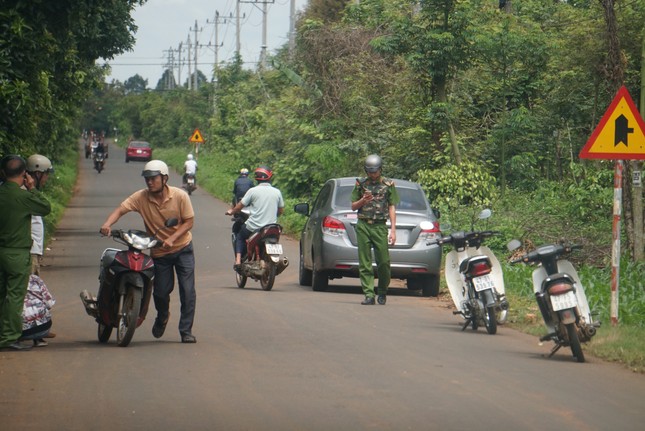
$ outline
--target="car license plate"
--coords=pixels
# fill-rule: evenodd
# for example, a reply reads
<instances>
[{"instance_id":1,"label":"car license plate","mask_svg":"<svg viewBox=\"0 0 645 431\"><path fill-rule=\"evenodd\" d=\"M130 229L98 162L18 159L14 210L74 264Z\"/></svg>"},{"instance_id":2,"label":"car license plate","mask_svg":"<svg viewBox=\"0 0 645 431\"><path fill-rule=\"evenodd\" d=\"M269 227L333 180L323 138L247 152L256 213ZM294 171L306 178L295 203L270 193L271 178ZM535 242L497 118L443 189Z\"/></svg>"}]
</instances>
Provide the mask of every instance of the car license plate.
<instances>
[{"instance_id":1,"label":"car license plate","mask_svg":"<svg viewBox=\"0 0 645 431\"><path fill-rule=\"evenodd\" d=\"M281 244L272 244L268 243L264 245L266 246L266 252L269 254L282 254L282 248Z\"/></svg>"},{"instance_id":2,"label":"car license plate","mask_svg":"<svg viewBox=\"0 0 645 431\"><path fill-rule=\"evenodd\" d=\"M575 294L572 290L568 292L560 295L550 296L551 303L554 311L558 311L570 308L573 308L577 306L577 302Z\"/></svg>"},{"instance_id":3,"label":"car license plate","mask_svg":"<svg viewBox=\"0 0 645 431\"><path fill-rule=\"evenodd\" d=\"M485 290L490 289L494 287L493 279L490 275L486 274L486 275L479 276L472 279L473 284L476 291L479 292Z\"/></svg>"}]
</instances>

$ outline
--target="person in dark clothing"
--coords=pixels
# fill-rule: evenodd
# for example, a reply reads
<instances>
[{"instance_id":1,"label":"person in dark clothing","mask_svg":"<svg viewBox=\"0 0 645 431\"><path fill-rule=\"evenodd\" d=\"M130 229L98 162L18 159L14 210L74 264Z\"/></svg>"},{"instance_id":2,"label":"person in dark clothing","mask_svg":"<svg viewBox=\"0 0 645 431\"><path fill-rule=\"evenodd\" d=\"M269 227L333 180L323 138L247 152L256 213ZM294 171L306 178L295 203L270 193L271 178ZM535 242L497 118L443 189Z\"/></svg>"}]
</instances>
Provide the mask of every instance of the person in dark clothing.
<instances>
[{"instance_id":1,"label":"person in dark clothing","mask_svg":"<svg viewBox=\"0 0 645 431\"><path fill-rule=\"evenodd\" d=\"M240 170L240 175L235 181L233 189L233 199L232 203L234 207L244 196L249 189L253 187L253 181L248 178L249 171L245 168Z\"/></svg>"}]
</instances>

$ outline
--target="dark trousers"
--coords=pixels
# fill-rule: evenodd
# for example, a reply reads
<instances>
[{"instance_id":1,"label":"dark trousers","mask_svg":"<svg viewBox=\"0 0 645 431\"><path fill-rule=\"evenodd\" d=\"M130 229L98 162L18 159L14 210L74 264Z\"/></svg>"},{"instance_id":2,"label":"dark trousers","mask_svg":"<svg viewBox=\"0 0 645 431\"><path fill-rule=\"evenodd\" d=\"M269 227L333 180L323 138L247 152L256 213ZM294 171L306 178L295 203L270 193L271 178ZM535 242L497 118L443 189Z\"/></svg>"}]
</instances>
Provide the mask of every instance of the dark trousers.
<instances>
[{"instance_id":1,"label":"dark trousers","mask_svg":"<svg viewBox=\"0 0 645 431\"><path fill-rule=\"evenodd\" d=\"M242 257L246 255L246 241L253 233L247 228L245 224L243 224L240 229L236 234L235 253L241 253Z\"/></svg>"},{"instance_id":2,"label":"dark trousers","mask_svg":"<svg viewBox=\"0 0 645 431\"><path fill-rule=\"evenodd\" d=\"M196 304L195 275L194 277L195 261L192 242L181 250L172 254L154 258L155 268L154 290L153 294L157 317L161 321L167 320L169 315L170 301L170 295L174 289L175 272L178 280L181 309L181 314L178 327L180 334L190 334L193 326Z\"/></svg>"}]
</instances>

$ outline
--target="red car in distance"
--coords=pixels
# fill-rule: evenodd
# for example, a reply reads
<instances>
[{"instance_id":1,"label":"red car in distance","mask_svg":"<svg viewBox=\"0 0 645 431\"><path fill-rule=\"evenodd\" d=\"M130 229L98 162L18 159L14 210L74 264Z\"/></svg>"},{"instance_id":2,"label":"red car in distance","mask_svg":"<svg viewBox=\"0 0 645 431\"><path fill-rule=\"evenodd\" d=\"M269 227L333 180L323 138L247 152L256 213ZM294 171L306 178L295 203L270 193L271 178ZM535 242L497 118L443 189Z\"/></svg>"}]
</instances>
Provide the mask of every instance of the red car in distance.
<instances>
[{"instance_id":1,"label":"red car in distance","mask_svg":"<svg viewBox=\"0 0 645 431\"><path fill-rule=\"evenodd\" d=\"M125 163L129 163L131 160L146 161L150 161L152 158L152 149L149 143L145 141L131 141L126 149Z\"/></svg>"}]
</instances>

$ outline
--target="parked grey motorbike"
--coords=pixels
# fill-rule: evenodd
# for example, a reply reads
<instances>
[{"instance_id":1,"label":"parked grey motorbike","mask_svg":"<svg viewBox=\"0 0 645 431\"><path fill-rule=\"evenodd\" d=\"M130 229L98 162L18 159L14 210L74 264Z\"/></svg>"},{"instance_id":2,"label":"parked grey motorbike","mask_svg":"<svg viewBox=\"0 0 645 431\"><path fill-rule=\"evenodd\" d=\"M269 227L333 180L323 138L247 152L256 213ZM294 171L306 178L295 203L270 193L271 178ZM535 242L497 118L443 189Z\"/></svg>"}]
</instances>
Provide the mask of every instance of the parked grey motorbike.
<instances>
[{"instance_id":1,"label":"parked grey motorbike","mask_svg":"<svg viewBox=\"0 0 645 431\"><path fill-rule=\"evenodd\" d=\"M573 355L577 362L585 362L585 357L580 343L588 343L596 333L596 328L600 326L600 322L593 321L583 286L575 268L564 256L583 246L564 243L543 245L511 261L512 264L522 263L527 264L537 263L539 265L533 272L533 284L536 300L548 332L540 338L541 342L552 340L555 344L548 357L552 357L561 347L570 347ZM508 245L508 249L512 251L521 247L521 243L517 240L513 240Z\"/></svg>"}]
</instances>

